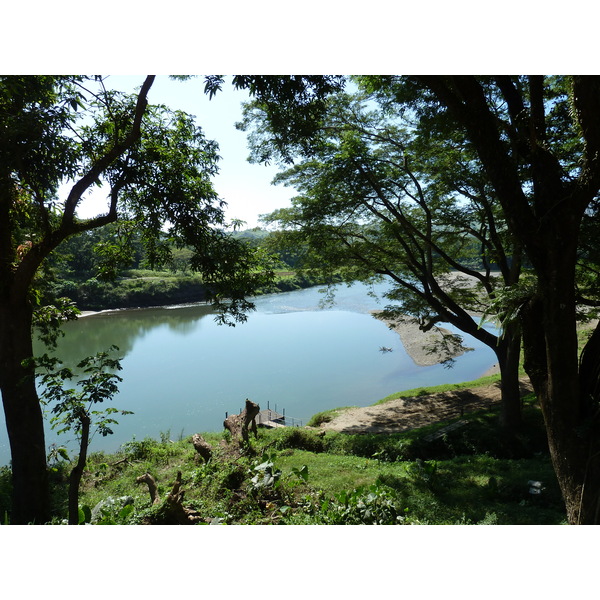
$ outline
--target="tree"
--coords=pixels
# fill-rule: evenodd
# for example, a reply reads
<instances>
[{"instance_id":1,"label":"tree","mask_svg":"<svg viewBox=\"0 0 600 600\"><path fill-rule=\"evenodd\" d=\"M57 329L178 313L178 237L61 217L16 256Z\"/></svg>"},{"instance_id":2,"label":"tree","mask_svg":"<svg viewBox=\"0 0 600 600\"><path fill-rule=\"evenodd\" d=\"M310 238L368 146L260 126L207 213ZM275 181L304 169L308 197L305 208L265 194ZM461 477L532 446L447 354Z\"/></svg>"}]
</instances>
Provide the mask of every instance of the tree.
<instances>
[{"instance_id":1,"label":"tree","mask_svg":"<svg viewBox=\"0 0 600 600\"><path fill-rule=\"evenodd\" d=\"M600 509L600 450L598 394L590 393L590 385L583 385L597 369L599 355L589 353L589 344L599 336L596 330L579 362L577 339L577 306L575 278L582 220L596 198L600 187L600 120L597 109L600 98L600 77L545 78L541 76L481 78L462 76L458 77L421 77L414 80L430 92L437 107L448 112L474 145L513 233L522 245L535 271L537 287L521 308L526 369L532 381L544 415L552 459L566 504L569 523L597 523Z\"/></svg>"},{"instance_id":2,"label":"tree","mask_svg":"<svg viewBox=\"0 0 600 600\"><path fill-rule=\"evenodd\" d=\"M534 284L522 290L509 288L507 296L513 304L508 313L518 316L522 328L526 370L531 379L544 416L551 456L565 502L569 523L597 523L600 512L600 384L600 332L597 326L579 358L577 336L579 288L578 267L590 219L597 211L600 182L600 78L596 76L547 77L543 76L431 76L370 76L360 78L361 85L383 94L388 109L400 115L409 113L424 131L441 127L455 133L448 138L450 146L455 135L469 142L475 151L505 221L532 268ZM272 139L281 139L275 128Z\"/></svg>"},{"instance_id":3,"label":"tree","mask_svg":"<svg viewBox=\"0 0 600 600\"><path fill-rule=\"evenodd\" d=\"M75 526L80 522L78 501L80 484L87 458L88 447L95 432L105 436L113 433L111 426L118 423L112 415L119 413L123 415L133 413L111 407L93 410L96 404L109 400L118 392L118 383L123 379L114 372L122 369L119 359L110 358L110 353L119 349L113 346L107 351L85 358L78 363L75 371L67 367L60 367L61 361L51 358L47 355L35 359L36 368L42 369L41 380L43 387L42 396L44 403L54 403L51 412L55 415L51 420L53 427L63 425L58 434L71 430L77 436L79 443L78 459L69 476L68 509L68 523ZM77 388L64 389L65 382L77 379Z\"/></svg>"},{"instance_id":4,"label":"tree","mask_svg":"<svg viewBox=\"0 0 600 600\"><path fill-rule=\"evenodd\" d=\"M544 416L552 460L563 495L569 523L597 523L600 508L599 387L598 383L600 354L596 351L600 334L597 327L579 358L577 339L578 302L576 269L580 262L585 229L597 206L600 183L600 119L597 108L600 97L600 77L497 76L493 77L457 76L423 76L418 77L372 77L363 79L372 89L384 92L390 106L399 112L408 110L416 114L420 125L435 127L440 122L470 142L475 150L512 234L525 253L535 275L535 285L519 298L514 314L519 316L523 332L526 371L531 379Z\"/></svg>"},{"instance_id":5,"label":"tree","mask_svg":"<svg viewBox=\"0 0 600 600\"><path fill-rule=\"evenodd\" d=\"M108 279L112 280L122 269L133 268L140 268L144 257L143 249L139 233L133 224L116 222L97 229L89 230L81 234L67 239L57 247L45 264L60 281L70 280L78 282L93 278ZM177 253L178 249L174 248L170 251L174 257Z\"/></svg>"},{"instance_id":6,"label":"tree","mask_svg":"<svg viewBox=\"0 0 600 600\"><path fill-rule=\"evenodd\" d=\"M520 424L521 404L518 377L521 335L517 322L505 323L502 336L497 336L482 328L474 312L493 313L499 290L518 282L521 269L520 250L514 247L501 216L494 207L494 196L474 164L475 158L469 148L457 143L453 153L439 157L431 146L431 137L427 146L409 127L379 110L368 110L364 97L340 94L331 98L311 151L300 163L278 175L274 182L293 186L301 194L292 200L292 208L275 211L265 219L283 228L285 236L278 234L276 240L288 247L307 247L303 266L328 271L342 270L347 281L372 279L374 275L389 277L394 287L385 297L397 303L386 307L387 318L402 319L408 314L417 319L422 330L428 331L441 322L449 322L489 346L497 354L502 376L502 424L514 431ZM271 145L272 127L259 101L246 108L244 129L254 125L253 138L254 160L259 160L267 149L271 155L278 155L278 146ZM448 354L461 339L454 336L445 336Z\"/></svg>"},{"instance_id":7,"label":"tree","mask_svg":"<svg viewBox=\"0 0 600 600\"><path fill-rule=\"evenodd\" d=\"M36 280L47 258L65 239L118 222L138 230L148 258L158 264L168 259L172 244L193 248L192 267L201 272L224 321L243 320L252 303L246 299L256 288L269 282L273 274L263 255L233 238L227 231L222 202L217 196L210 179L217 169L217 145L206 139L189 115L160 106L149 106L147 97L155 76L147 76L136 95L128 95L106 88L104 79L94 77L6 76L0 78L0 385L12 458L13 490L12 523L42 523L48 520L48 490L43 419L36 387L32 357L32 329L37 306ZM107 191L107 211L89 219L79 219L76 211L86 193L98 186ZM65 183L69 191L61 196Z\"/></svg>"}]
</instances>

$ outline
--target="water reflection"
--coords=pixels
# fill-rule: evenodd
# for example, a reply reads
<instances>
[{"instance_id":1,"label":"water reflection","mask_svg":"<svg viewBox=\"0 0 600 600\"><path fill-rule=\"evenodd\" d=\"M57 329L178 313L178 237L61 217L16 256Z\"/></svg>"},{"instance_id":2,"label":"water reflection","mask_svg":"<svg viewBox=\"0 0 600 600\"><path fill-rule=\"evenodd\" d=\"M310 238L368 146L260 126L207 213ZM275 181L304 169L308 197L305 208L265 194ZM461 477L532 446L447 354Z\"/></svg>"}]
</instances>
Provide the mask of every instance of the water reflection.
<instances>
[{"instance_id":1,"label":"water reflection","mask_svg":"<svg viewBox=\"0 0 600 600\"><path fill-rule=\"evenodd\" d=\"M59 340L56 355L66 364L72 366L85 357L115 345L119 348L121 357L130 354L136 344L140 343L156 328L165 328L173 334L182 336L191 335L200 328L202 319L214 320L214 313L208 305L195 305L185 307L139 309L103 312L83 317L74 322L65 323L63 328L65 336ZM34 353L44 353L44 347L37 341L34 346Z\"/></svg>"},{"instance_id":2,"label":"water reflection","mask_svg":"<svg viewBox=\"0 0 600 600\"><path fill-rule=\"evenodd\" d=\"M209 306L203 305L99 313L65 325L65 336L59 343L57 356L72 367L84 357L117 345L123 358L123 381L113 403L116 408L135 411L133 415L120 418L113 436L94 439L91 450L115 450L124 442L170 431L173 438L197 432L221 430L226 412L238 412L247 397L264 407L285 409L288 416L306 420L315 413L340 406L366 406L393 392L421 386L463 381L481 376L494 362L493 352L470 338L466 344L477 349L460 357L451 371L440 366L418 368L404 350L398 336L368 313L383 305L368 295L370 288L358 285L350 288L339 287L335 304L324 309L319 306L324 296L316 288L256 298L257 311L250 314L246 323L231 327L217 325ZM0 421L0 464L5 464L9 458L5 427ZM47 443L68 441L63 437L58 438L47 426ZM381 346L392 348L392 352L380 353Z\"/></svg>"}]
</instances>

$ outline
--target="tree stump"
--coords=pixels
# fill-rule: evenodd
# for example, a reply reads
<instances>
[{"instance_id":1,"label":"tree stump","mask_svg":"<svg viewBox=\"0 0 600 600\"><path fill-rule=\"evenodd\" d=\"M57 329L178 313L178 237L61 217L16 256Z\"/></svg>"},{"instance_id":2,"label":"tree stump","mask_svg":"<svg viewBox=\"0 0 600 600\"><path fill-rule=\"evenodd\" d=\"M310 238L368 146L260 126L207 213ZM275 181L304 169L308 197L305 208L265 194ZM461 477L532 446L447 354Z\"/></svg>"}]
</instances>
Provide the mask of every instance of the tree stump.
<instances>
[{"instance_id":1,"label":"tree stump","mask_svg":"<svg viewBox=\"0 0 600 600\"><path fill-rule=\"evenodd\" d=\"M205 462L208 462L212 456L212 448L204 439L200 434L194 434L192 437L192 442L199 456L203 458Z\"/></svg>"},{"instance_id":2,"label":"tree stump","mask_svg":"<svg viewBox=\"0 0 600 600\"><path fill-rule=\"evenodd\" d=\"M250 401L250 400L246 398L245 407L239 415L230 415L224 422L225 429L229 430L233 438L237 440L242 439L245 444L249 443L248 434L248 429L250 428L254 434L255 438L257 438L257 427L255 419L260 411L259 405Z\"/></svg>"},{"instance_id":3,"label":"tree stump","mask_svg":"<svg viewBox=\"0 0 600 600\"><path fill-rule=\"evenodd\" d=\"M181 483L182 475L179 470L171 491L161 504L154 478L148 473L137 478L135 482L148 484L149 489L153 504L160 504L152 516L146 517L145 524L162 525L184 525L195 524L202 519L201 515L196 511L183 505L184 492L181 488Z\"/></svg>"}]
</instances>

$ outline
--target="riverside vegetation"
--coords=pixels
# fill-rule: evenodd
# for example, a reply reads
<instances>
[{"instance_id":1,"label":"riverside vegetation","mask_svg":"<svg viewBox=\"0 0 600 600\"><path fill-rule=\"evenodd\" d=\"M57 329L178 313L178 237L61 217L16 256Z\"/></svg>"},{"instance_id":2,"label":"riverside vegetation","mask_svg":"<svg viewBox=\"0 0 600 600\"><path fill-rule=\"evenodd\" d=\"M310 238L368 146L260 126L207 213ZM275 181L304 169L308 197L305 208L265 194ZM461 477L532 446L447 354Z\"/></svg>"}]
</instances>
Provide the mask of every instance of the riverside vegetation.
<instances>
[{"instance_id":1,"label":"riverside vegetation","mask_svg":"<svg viewBox=\"0 0 600 600\"><path fill-rule=\"evenodd\" d=\"M524 425L517 436L508 436L499 428L496 408L463 416L469 423L458 429L442 432L449 421L397 434L352 435L320 430L317 425L329 416L317 414L307 428L259 429L257 437L240 447L227 432L202 434L213 451L209 461L200 460L189 437L173 440L170 432L161 433L160 439L130 440L116 454L90 453L81 483L79 523L114 524L165 523L164 502L179 471L186 509L194 512L202 524L566 524L564 506L550 460L541 413L532 395L524 398ZM67 504L67 476L73 465L58 451L51 464L53 524L65 523ZM0 512L9 522L10 468L0 469ZM135 482L148 472L156 482L161 502L153 503L146 487ZM480 382L471 382L474 392Z\"/></svg>"},{"instance_id":2,"label":"riverside vegetation","mask_svg":"<svg viewBox=\"0 0 600 600\"><path fill-rule=\"evenodd\" d=\"M207 298L205 285L200 275L193 273L182 273L174 271L157 271L145 269L132 269L123 272L122 276L113 281L102 281L95 278L91 278L79 283L75 281L60 282L52 290L52 296L66 297L73 301L83 310L97 311L111 309L146 307L188 303L205 301ZM298 274L292 271L281 270L276 273L276 277L272 284L258 289L256 294L286 292L322 284L323 280L307 274Z\"/></svg>"},{"instance_id":3,"label":"riverside vegetation","mask_svg":"<svg viewBox=\"0 0 600 600\"><path fill-rule=\"evenodd\" d=\"M48 263L40 291L45 303L52 304L58 298L65 297L75 303L79 309L93 311L128 308L137 308L208 301L207 285L202 275L190 268L191 248L169 247L170 259L161 270L155 269L141 245L139 234L133 233L127 239L126 249L115 258L106 259L107 248L114 248L119 242L119 231L114 227L108 227L103 230L91 232L66 241ZM254 291L256 295L291 291L327 283L341 282L340 274L333 274L326 278L313 272L301 272L296 269L296 257L291 253L278 252L279 265L270 284L257 287ZM268 235L267 231L257 228L238 232L234 236L254 248L260 247Z\"/></svg>"}]
</instances>

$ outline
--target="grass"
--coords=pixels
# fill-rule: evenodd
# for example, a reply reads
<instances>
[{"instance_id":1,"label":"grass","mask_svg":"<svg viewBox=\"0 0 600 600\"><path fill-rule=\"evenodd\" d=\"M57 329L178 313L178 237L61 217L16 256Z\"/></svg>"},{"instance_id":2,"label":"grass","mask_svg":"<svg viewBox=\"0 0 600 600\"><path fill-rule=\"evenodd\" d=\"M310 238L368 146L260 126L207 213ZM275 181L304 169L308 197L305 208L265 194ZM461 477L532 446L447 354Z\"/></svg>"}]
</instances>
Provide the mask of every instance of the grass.
<instances>
[{"instance_id":1,"label":"grass","mask_svg":"<svg viewBox=\"0 0 600 600\"><path fill-rule=\"evenodd\" d=\"M342 524L374 523L451 524L559 524L565 522L564 508L547 450L544 429L539 409L531 396L524 406L524 429L513 437L499 431L496 410L486 410L470 415L468 425L427 442L427 436L443 427L447 422L393 435L352 435L301 428L259 429L258 436L240 456L232 452L236 445L221 433L203 434L213 449L213 457L207 464L198 459L189 438L171 442L169 431L161 435L159 439L132 440L114 454L90 453L80 495L80 504L91 509L111 497L115 502L101 513L100 523L137 524L156 517L158 508L151 504L147 486L137 484L135 479L147 472L155 478L161 499L169 493L177 472L181 470L186 506L194 508L206 521L228 524ZM55 464L52 473L54 523L60 523L66 514L67 479L71 464ZM542 481L544 490L538 496L529 493L528 480ZM0 477L0 505L8 501L5 477ZM121 508L124 497L132 498L132 508ZM267 470L273 477L265 477Z\"/></svg>"},{"instance_id":2,"label":"grass","mask_svg":"<svg viewBox=\"0 0 600 600\"><path fill-rule=\"evenodd\" d=\"M332 421L336 416L345 411L355 407L340 407L317 413L311 417L307 423L307 426L312 427L318 427L322 424Z\"/></svg>"}]
</instances>

